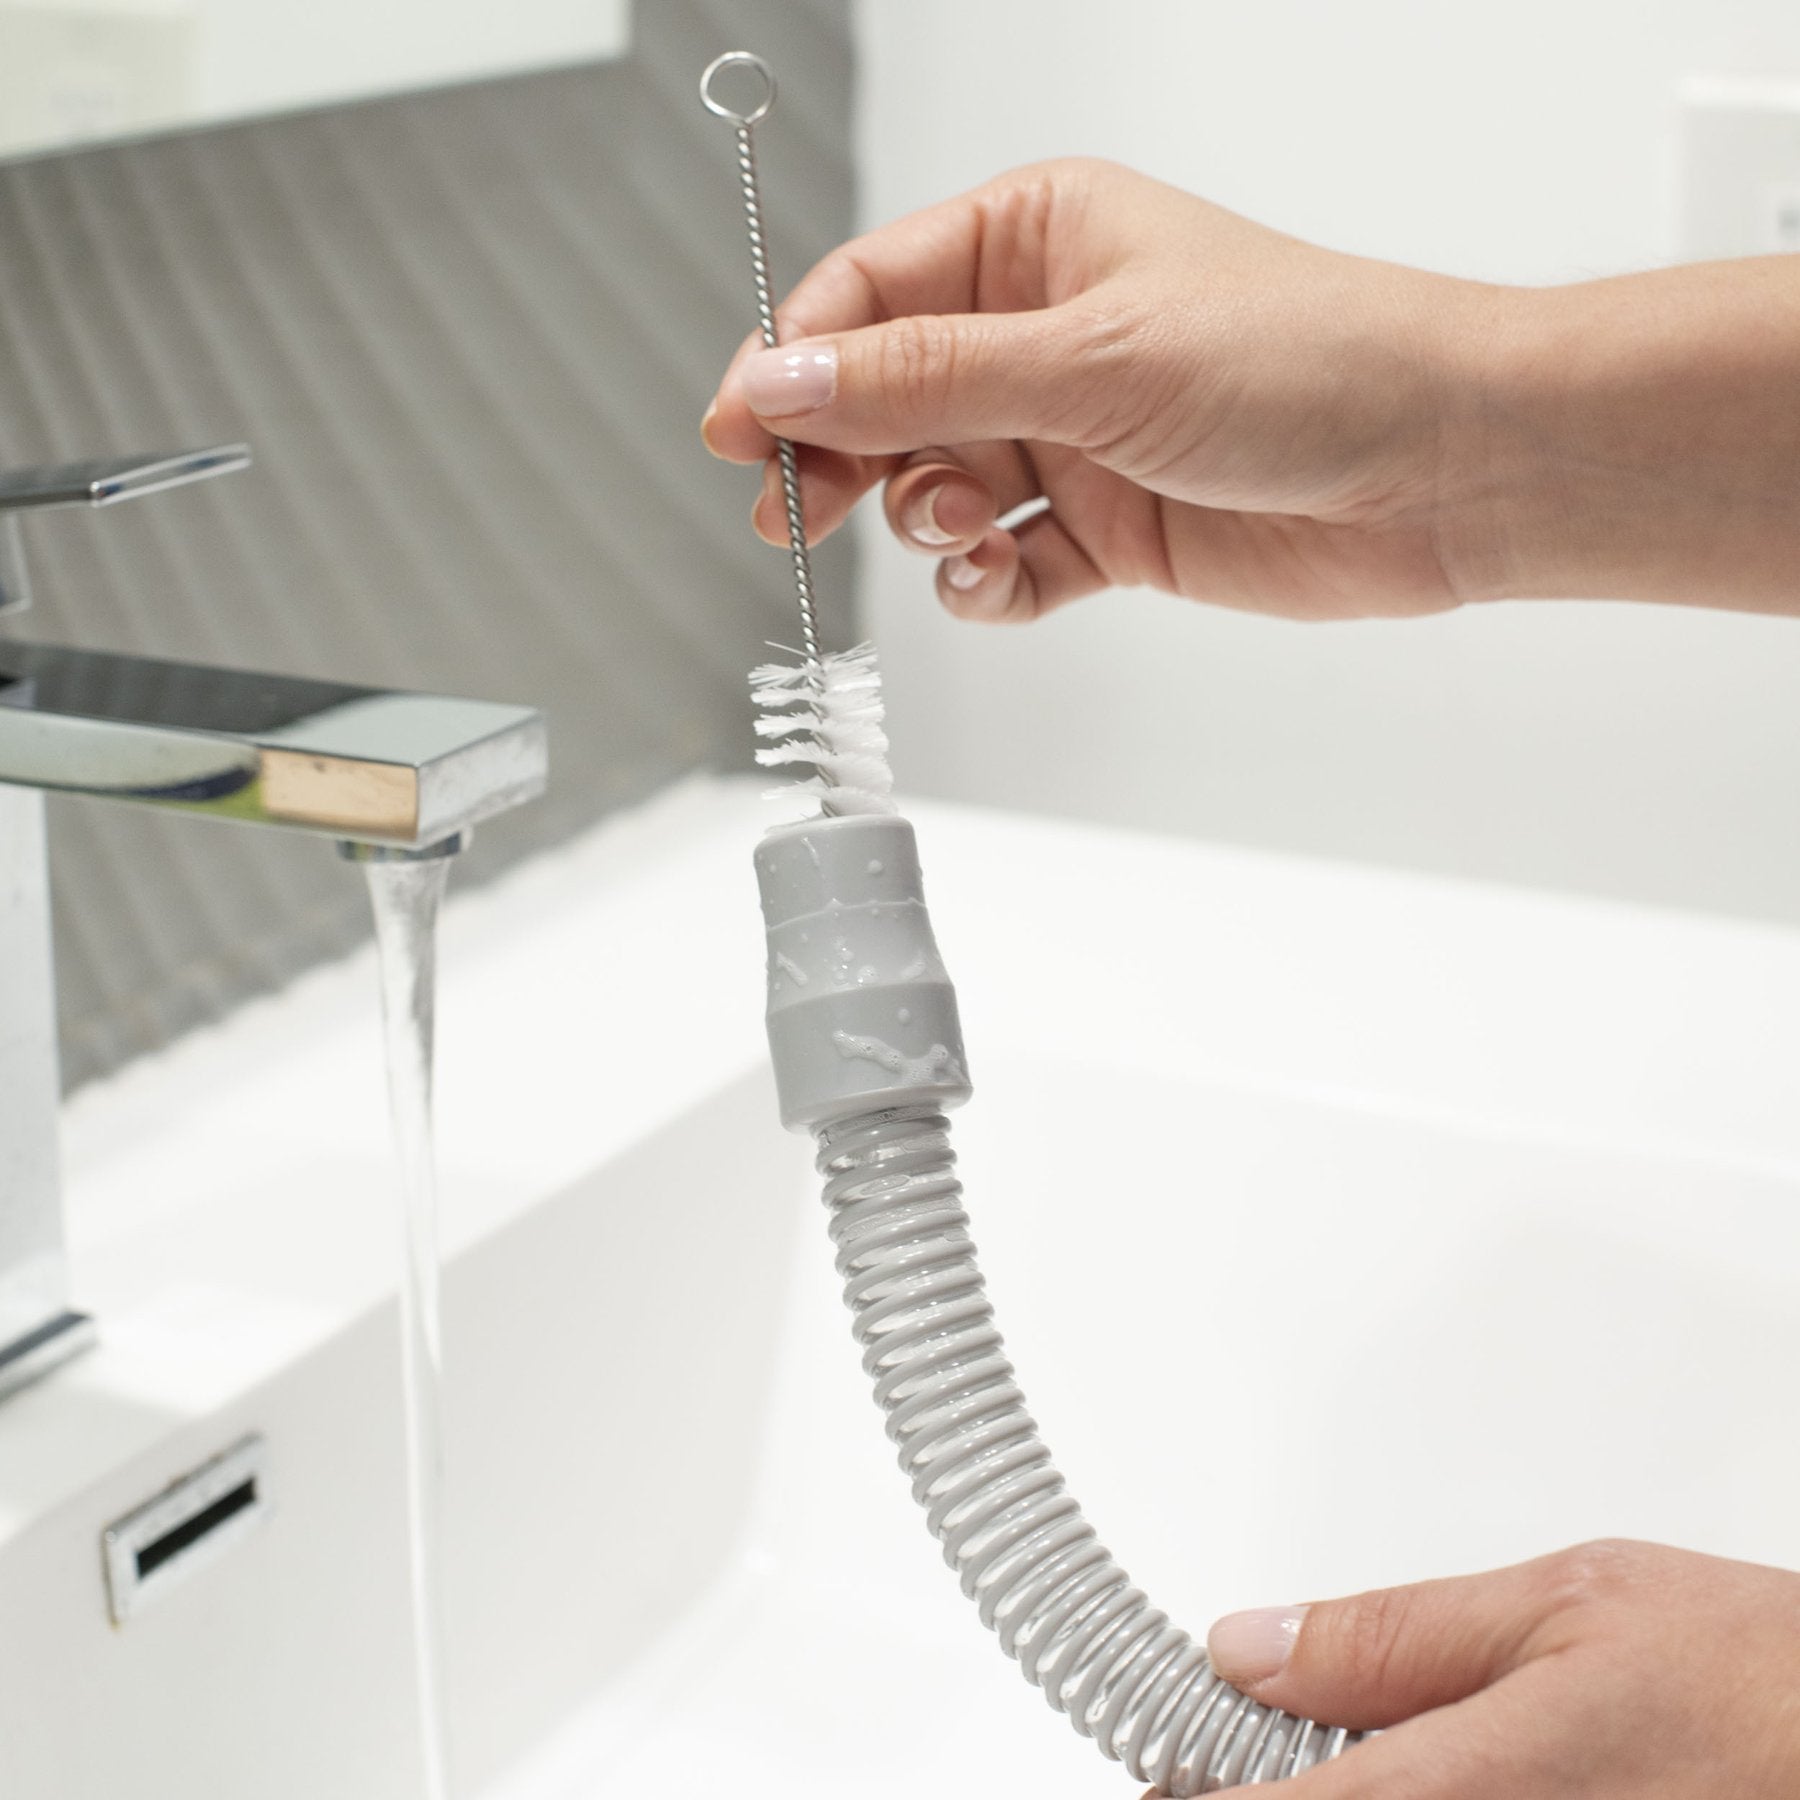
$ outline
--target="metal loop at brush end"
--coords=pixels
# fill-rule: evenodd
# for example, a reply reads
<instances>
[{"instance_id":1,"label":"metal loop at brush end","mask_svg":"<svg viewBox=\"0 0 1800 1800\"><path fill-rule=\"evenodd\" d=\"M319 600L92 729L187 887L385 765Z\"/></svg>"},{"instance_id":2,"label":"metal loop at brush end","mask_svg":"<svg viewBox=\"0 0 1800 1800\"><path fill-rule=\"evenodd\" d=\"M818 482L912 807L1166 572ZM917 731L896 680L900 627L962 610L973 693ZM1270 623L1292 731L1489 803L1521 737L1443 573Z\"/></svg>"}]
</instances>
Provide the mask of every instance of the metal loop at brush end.
<instances>
[{"instance_id":1,"label":"metal loop at brush end","mask_svg":"<svg viewBox=\"0 0 1800 1800\"><path fill-rule=\"evenodd\" d=\"M710 62L700 78L700 96L707 109L717 116L740 128L748 128L762 121L773 108L777 97L777 84L773 72L762 58L750 52L738 50L724 53ZM749 113L742 113L724 104L712 91L716 79L724 70L741 67L752 71L762 79L765 89L762 99Z\"/></svg>"},{"instance_id":2,"label":"metal loop at brush end","mask_svg":"<svg viewBox=\"0 0 1800 1800\"><path fill-rule=\"evenodd\" d=\"M760 336L766 349L779 347L754 148L754 125L767 116L776 101L776 79L767 64L755 54L742 50L723 53L709 64L700 79L699 96L707 110L733 125L737 142L737 159ZM816 603L805 525L797 455L792 442L777 438L777 454L805 658L809 666L821 666ZM748 112L736 111L715 95L714 86L721 72L742 67L760 78L765 88L760 102Z\"/></svg>"}]
</instances>

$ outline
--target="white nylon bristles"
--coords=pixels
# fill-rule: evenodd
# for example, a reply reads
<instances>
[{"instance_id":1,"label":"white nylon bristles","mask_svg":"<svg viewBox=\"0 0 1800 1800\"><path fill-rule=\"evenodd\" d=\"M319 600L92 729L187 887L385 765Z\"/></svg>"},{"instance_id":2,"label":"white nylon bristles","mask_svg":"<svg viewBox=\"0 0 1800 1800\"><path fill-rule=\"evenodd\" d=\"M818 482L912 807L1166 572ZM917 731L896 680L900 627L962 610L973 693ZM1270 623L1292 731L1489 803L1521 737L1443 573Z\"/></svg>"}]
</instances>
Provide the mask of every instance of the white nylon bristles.
<instances>
[{"instance_id":1,"label":"white nylon bristles","mask_svg":"<svg viewBox=\"0 0 1800 1800\"><path fill-rule=\"evenodd\" d=\"M874 646L866 643L848 651L826 655L819 663L767 664L750 672L751 695L758 710L755 731L766 743L755 754L763 766L811 765L813 776L777 791L774 797L813 794L824 816L894 813L880 682Z\"/></svg>"}]
</instances>

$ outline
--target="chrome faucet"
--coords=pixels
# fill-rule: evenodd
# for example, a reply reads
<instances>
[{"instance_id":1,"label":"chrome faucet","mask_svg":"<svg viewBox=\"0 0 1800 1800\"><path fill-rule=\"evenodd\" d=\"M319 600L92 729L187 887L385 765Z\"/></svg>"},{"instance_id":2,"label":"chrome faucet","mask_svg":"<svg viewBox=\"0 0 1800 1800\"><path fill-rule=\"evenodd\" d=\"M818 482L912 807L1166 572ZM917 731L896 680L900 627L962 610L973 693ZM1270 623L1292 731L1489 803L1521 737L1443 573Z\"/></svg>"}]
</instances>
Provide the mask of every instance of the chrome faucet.
<instances>
[{"instance_id":1,"label":"chrome faucet","mask_svg":"<svg viewBox=\"0 0 1800 1800\"><path fill-rule=\"evenodd\" d=\"M96 795L324 836L353 856L439 854L460 846L471 826L542 791L547 769L545 722L538 710L489 702L369 688L0 639L0 1286L0 1398L46 1373L93 1342L93 1322L71 1308L58 1157L59 1078L43 796L48 790ZM29 586L18 516L24 509L111 504L246 467L248 449L234 444L184 453L0 473L0 613L28 605Z\"/></svg>"}]
</instances>

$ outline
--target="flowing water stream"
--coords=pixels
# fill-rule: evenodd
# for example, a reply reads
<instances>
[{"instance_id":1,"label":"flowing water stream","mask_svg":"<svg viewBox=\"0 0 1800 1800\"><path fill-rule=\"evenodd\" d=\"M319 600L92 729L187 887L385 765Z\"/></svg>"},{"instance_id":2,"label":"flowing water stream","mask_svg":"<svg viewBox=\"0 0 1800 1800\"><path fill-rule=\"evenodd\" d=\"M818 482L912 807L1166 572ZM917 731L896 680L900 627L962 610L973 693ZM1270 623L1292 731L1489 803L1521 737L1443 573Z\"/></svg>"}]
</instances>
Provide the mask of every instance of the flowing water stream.
<instances>
[{"instance_id":1,"label":"flowing water stream","mask_svg":"<svg viewBox=\"0 0 1800 1800\"><path fill-rule=\"evenodd\" d=\"M432 1111L436 925L451 855L364 861L376 926L391 1112L401 1174L403 1268L399 1294L408 1481L409 1532L416 1674L426 1800L449 1800L447 1724L443 1701L442 1542L443 1437L439 1251Z\"/></svg>"}]
</instances>

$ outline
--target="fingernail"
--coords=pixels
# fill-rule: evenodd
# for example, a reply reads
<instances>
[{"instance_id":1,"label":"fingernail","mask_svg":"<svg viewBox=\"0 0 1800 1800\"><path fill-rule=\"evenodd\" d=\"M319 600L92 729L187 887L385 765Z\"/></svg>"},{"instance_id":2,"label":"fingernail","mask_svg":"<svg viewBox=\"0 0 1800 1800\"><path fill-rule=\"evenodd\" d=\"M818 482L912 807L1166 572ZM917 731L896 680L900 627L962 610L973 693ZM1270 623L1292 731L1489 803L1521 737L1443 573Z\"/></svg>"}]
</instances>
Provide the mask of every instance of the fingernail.
<instances>
[{"instance_id":1,"label":"fingernail","mask_svg":"<svg viewBox=\"0 0 1800 1800\"><path fill-rule=\"evenodd\" d=\"M957 541L957 535L943 528L936 517L937 502L944 488L940 485L928 489L915 496L904 510L902 522L907 534L920 544L932 548L943 547Z\"/></svg>"},{"instance_id":2,"label":"fingernail","mask_svg":"<svg viewBox=\"0 0 1800 1800\"><path fill-rule=\"evenodd\" d=\"M718 454L713 449L711 432L719 410L716 399L708 404L700 424L699 431L704 445L711 452Z\"/></svg>"},{"instance_id":3,"label":"fingernail","mask_svg":"<svg viewBox=\"0 0 1800 1800\"><path fill-rule=\"evenodd\" d=\"M969 591L981 582L985 573L968 555L959 555L947 559L943 565L945 577L950 586L960 591Z\"/></svg>"},{"instance_id":4,"label":"fingernail","mask_svg":"<svg viewBox=\"0 0 1800 1800\"><path fill-rule=\"evenodd\" d=\"M762 416L779 418L810 412L828 403L834 395L837 372L837 353L834 345L824 344L758 351L745 360L740 375L744 396L752 411Z\"/></svg>"},{"instance_id":5,"label":"fingernail","mask_svg":"<svg viewBox=\"0 0 1800 1800\"><path fill-rule=\"evenodd\" d=\"M1226 1616L1212 1626L1208 1639L1208 1652L1217 1671L1235 1686L1253 1685L1270 1679L1287 1667L1308 1609L1298 1607L1245 1611Z\"/></svg>"}]
</instances>

